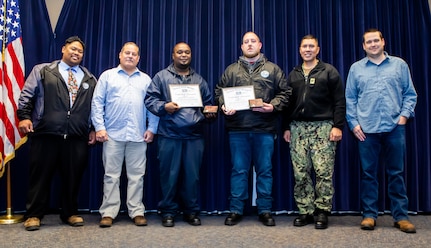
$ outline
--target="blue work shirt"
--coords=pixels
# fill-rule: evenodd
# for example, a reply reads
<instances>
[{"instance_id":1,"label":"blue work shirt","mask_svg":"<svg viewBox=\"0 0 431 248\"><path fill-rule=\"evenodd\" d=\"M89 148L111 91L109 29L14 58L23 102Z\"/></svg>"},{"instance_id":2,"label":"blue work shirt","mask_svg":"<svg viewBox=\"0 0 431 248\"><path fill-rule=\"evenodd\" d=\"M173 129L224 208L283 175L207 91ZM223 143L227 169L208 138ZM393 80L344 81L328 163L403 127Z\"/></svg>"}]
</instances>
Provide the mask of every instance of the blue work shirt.
<instances>
[{"instance_id":1,"label":"blue work shirt","mask_svg":"<svg viewBox=\"0 0 431 248\"><path fill-rule=\"evenodd\" d=\"M147 89L151 82L151 78L146 74L136 69L136 71L129 76L119 65L118 67L107 70L101 74L97 84L93 95L91 117L94 126L96 131L106 130L110 138L119 141L144 142L144 134L147 129L147 116L148 118L148 130L155 134L157 133L157 129L159 118L148 111L144 104L144 100Z\"/></svg>"},{"instance_id":2,"label":"blue work shirt","mask_svg":"<svg viewBox=\"0 0 431 248\"><path fill-rule=\"evenodd\" d=\"M371 61L366 57L357 62L352 65L349 71L346 83L346 118L351 131L355 126L360 125L364 133L375 133L390 132L396 127L401 116L409 118L414 116L414 109L416 105L417 95L411 77L409 68L406 62L400 58L388 55L385 51L386 58L378 65Z\"/></svg>"}]
</instances>

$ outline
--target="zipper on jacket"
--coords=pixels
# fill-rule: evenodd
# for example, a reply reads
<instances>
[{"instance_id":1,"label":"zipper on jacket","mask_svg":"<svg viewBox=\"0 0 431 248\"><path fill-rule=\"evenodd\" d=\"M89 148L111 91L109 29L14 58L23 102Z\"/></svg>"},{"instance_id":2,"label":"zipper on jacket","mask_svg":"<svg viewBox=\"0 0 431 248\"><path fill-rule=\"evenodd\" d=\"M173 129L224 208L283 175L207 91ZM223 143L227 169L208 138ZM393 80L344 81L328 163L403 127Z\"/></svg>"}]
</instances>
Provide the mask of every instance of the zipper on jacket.
<instances>
[{"instance_id":1,"label":"zipper on jacket","mask_svg":"<svg viewBox=\"0 0 431 248\"><path fill-rule=\"evenodd\" d=\"M68 119L67 124L67 131L69 129L70 119L71 112L70 109L67 111L67 121ZM64 137L62 138L67 139L68 134L67 133L62 136Z\"/></svg>"},{"instance_id":2,"label":"zipper on jacket","mask_svg":"<svg viewBox=\"0 0 431 248\"><path fill-rule=\"evenodd\" d=\"M305 103L306 97L308 90L308 80L310 73L311 75L311 70L307 76L303 70L302 73L304 77L304 81L305 85L304 90L302 97L302 103ZM302 107L300 111L301 114L305 113L304 112L304 107Z\"/></svg>"}]
</instances>

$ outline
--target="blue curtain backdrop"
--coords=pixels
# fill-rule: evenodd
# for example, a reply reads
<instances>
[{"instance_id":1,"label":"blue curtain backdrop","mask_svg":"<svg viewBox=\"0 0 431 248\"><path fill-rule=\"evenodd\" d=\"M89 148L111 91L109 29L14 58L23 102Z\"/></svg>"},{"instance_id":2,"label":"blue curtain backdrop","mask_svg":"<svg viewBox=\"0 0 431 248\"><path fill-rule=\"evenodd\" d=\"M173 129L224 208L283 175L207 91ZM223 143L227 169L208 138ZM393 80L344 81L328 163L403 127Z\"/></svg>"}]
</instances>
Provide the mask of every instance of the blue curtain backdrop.
<instances>
[{"instance_id":1,"label":"blue curtain backdrop","mask_svg":"<svg viewBox=\"0 0 431 248\"><path fill-rule=\"evenodd\" d=\"M35 64L61 58L61 48L66 38L72 35L79 35L87 45L83 62L97 77L105 70L118 65L118 52L125 41L134 41L141 47L140 69L152 76L171 62L172 47L178 42L185 41L191 45L193 56L192 66L205 78L213 89L224 69L241 55L240 45L242 35L253 28L262 39L264 54L288 73L301 60L298 51L300 39L309 32L319 38L321 48L320 59L334 65L345 81L351 64L365 56L362 47L362 35L365 29L375 27L382 31L386 41L386 49L390 54L402 57L410 66L414 82L419 96L415 118L409 122L407 130L408 143L406 165L406 180L409 199L409 210L413 212L431 212L430 109L430 64L431 52L429 47L431 19L427 0L367 0L363 1L343 0L326 1L322 0L220 0L216 1L206 0L66 0L54 33L51 28L44 0L21 0L21 23L27 75ZM203 211L216 213L228 210L228 201L230 182L230 157L223 119L220 115L217 120L206 127L206 148L204 161L201 171L201 207ZM356 213L360 211L359 190L360 170L355 139L346 128L338 148L334 178L335 190L333 211ZM283 213L295 211L296 207L293 199L293 179L288 146L282 139L278 139L274 156L274 205L273 210ZM79 208L85 211L97 211L101 203L103 172L101 160L101 145L96 145L91 148L90 164L83 179ZM17 151L16 158L11 162L12 176L12 200L14 211L24 211L28 176L28 143ZM144 201L148 210L155 210L160 196L158 166L155 145L149 145L144 193ZM380 190L381 194L380 211L390 210L382 168ZM51 209L58 208L57 197L60 181L53 184ZM1 178L0 211L5 210L5 180ZM124 189L126 180L121 182Z\"/></svg>"},{"instance_id":2,"label":"blue curtain backdrop","mask_svg":"<svg viewBox=\"0 0 431 248\"><path fill-rule=\"evenodd\" d=\"M302 1L255 0L255 22L256 32L261 35L265 54L288 73L302 60L299 54L299 43L302 37L308 34L313 34L318 37L321 48L319 58L326 62L333 64L339 71L343 79L346 79L351 64L365 56L362 46L362 34L367 29L373 27L381 30L386 42L386 50L389 54L401 57L409 64L418 95L418 103L416 109L416 117L408 123L407 140L406 181L409 198L409 210L414 211L430 211L431 205L430 154L430 90L429 85L430 59L431 51L429 47L430 35L431 30L429 9L427 1L409 1L405 0L385 1L381 0L349 1L338 0L330 1L309 0ZM356 139L346 127L344 131L343 139L338 147L334 178L335 191L334 202L334 209L338 211L356 211L360 209L359 191L360 167L356 146ZM380 174L380 210L386 210L390 209L389 201L386 190L386 179L384 175L384 166ZM281 155L276 157L276 164L286 164L289 159L287 144L280 140L279 145ZM276 199L282 199L286 194L286 189L281 187L274 191ZM292 187L289 187L288 195L292 195ZM285 178L286 171L281 176Z\"/></svg>"}]
</instances>

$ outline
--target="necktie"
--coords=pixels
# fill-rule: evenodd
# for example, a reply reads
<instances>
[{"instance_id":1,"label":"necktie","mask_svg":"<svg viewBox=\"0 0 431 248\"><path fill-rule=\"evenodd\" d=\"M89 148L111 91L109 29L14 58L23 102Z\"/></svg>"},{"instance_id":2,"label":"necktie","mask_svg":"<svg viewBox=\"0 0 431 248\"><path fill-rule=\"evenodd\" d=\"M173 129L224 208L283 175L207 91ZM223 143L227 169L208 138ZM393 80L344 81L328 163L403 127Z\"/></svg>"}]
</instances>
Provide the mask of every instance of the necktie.
<instances>
[{"instance_id":1,"label":"necktie","mask_svg":"<svg viewBox=\"0 0 431 248\"><path fill-rule=\"evenodd\" d=\"M68 83L68 89L71 95L72 104L73 104L76 98L77 93L78 89L78 87L75 76L73 75L72 68L69 68L68 71L69 71L68 76L68 80L67 85Z\"/></svg>"}]
</instances>

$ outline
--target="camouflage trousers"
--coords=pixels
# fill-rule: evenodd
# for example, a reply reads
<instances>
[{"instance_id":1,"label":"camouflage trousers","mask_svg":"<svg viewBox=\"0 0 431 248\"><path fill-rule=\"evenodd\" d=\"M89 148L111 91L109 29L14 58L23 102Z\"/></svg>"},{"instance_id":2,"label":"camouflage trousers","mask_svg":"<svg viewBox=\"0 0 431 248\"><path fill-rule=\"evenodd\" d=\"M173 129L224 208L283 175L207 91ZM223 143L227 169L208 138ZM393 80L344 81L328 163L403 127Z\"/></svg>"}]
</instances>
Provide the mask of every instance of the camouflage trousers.
<instances>
[{"instance_id":1,"label":"camouflage trousers","mask_svg":"<svg viewBox=\"0 0 431 248\"><path fill-rule=\"evenodd\" d=\"M335 159L336 143L329 140L330 132L332 128L332 121L325 121L305 122L295 121L291 123L291 135L290 150L295 180L294 193L294 197L300 214L313 214L316 208L326 211L331 211L334 191L332 180ZM312 169L314 170L315 180L312 179ZM315 181L315 187L313 187L313 181Z\"/></svg>"}]
</instances>

